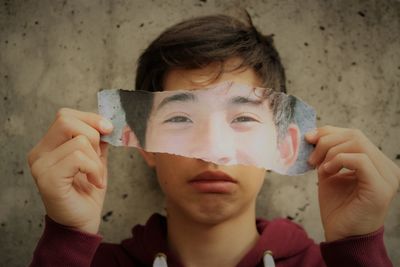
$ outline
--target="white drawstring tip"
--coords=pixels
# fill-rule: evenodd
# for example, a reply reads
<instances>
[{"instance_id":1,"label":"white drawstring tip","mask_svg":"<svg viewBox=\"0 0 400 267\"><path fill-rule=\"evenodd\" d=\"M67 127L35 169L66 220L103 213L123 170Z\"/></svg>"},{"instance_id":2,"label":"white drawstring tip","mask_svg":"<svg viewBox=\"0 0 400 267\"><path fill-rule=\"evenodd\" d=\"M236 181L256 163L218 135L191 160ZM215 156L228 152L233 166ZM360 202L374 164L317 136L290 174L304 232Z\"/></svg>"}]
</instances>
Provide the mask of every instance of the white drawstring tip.
<instances>
[{"instance_id":1,"label":"white drawstring tip","mask_svg":"<svg viewBox=\"0 0 400 267\"><path fill-rule=\"evenodd\" d=\"M272 256L272 252L268 250L264 252L263 261L264 267L275 267L275 264Z\"/></svg>"},{"instance_id":2,"label":"white drawstring tip","mask_svg":"<svg viewBox=\"0 0 400 267\"><path fill-rule=\"evenodd\" d=\"M166 258L167 258L165 254L161 253L158 253L155 258L153 263L153 267L168 267Z\"/></svg>"}]
</instances>

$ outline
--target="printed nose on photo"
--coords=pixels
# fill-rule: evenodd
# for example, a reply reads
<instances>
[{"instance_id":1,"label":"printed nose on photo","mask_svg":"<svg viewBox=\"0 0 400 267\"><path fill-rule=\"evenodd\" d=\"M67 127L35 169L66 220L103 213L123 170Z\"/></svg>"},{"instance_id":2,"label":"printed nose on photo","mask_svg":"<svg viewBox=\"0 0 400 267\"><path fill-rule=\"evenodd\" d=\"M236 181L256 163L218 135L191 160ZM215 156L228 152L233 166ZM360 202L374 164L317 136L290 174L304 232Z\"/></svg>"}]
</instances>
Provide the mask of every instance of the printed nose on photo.
<instances>
[{"instance_id":1,"label":"printed nose on photo","mask_svg":"<svg viewBox=\"0 0 400 267\"><path fill-rule=\"evenodd\" d=\"M203 128L201 132L197 137L202 141L197 143L200 145L199 150L201 157L208 160L218 164L228 164L236 162L235 156L236 144L235 146L234 136L229 126L223 118L218 118L217 116L213 118L210 118L207 124Z\"/></svg>"}]
</instances>

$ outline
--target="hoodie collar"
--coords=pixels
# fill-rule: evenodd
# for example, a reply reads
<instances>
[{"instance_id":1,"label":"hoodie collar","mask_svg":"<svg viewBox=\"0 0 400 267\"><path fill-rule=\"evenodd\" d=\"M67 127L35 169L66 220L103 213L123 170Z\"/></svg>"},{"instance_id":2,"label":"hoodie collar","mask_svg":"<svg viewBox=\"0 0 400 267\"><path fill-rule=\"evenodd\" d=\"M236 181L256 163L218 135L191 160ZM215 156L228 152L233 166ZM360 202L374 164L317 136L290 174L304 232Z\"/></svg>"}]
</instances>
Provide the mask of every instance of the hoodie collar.
<instances>
[{"instance_id":1,"label":"hoodie collar","mask_svg":"<svg viewBox=\"0 0 400 267\"><path fill-rule=\"evenodd\" d=\"M250 251L242 259L237 266L238 267L257 266L261 264L265 251L271 251L275 262L279 262L281 260L292 257L303 251L313 244L313 242L307 235L303 229L298 225L286 219L281 219L281 218L270 221L260 218L256 220L257 229L260 235L260 238Z\"/></svg>"},{"instance_id":2,"label":"hoodie collar","mask_svg":"<svg viewBox=\"0 0 400 267\"><path fill-rule=\"evenodd\" d=\"M250 251L244 257L236 267L241 267L258 266L262 261L264 252L268 250L272 251L274 259L278 262L279 260L292 257L301 252L314 243L308 238L304 230L298 225L286 219L277 219L270 221L262 219L257 219L256 223L260 238ZM128 253L134 259L144 265L151 266L155 258L158 253L164 253L167 257L168 266L184 267L168 249L167 240L167 221L165 217L155 212L148 220L145 225L136 225L132 230L132 237L123 241L121 245Z\"/></svg>"}]
</instances>

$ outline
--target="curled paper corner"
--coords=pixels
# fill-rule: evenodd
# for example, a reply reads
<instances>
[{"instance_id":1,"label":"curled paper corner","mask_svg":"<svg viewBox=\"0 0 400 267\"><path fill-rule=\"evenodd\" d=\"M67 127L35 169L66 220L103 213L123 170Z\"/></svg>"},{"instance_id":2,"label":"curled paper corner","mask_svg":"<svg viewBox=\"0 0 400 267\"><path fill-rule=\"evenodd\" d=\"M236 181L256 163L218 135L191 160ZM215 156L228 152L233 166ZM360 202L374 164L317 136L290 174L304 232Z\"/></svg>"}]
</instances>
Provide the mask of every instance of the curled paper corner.
<instances>
[{"instance_id":1,"label":"curled paper corner","mask_svg":"<svg viewBox=\"0 0 400 267\"><path fill-rule=\"evenodd\" d=\"M316 111L300 99L294 96L276 92L264 91L272 89L256 88L262 94L255 94L255 88L244 85L229 83L229 89L222 83L213 87L202 90L179 90L158 92L136 91L130 91L119 89L103 90L98 92L98 108L101 115L111 120L114 126L114 130L111 135L101 136L102 140L116 146L134 146L150 152L157 152L199 159L221 165L250 165L269 170L286 175L301 175L313 168L307 163L308 155L312 152L313 146L304 141L304 134L316 128ZM277 151L277 139L272 138L276 127L278 136L290 136L288 144L296 143L292 148L283 146L282 151ZM294 149L297 153L295 161L286 158L277 160L278 153L285 155ZM295 133L291 135L280 130L290 131L291 127L295 129ZM229 160L219 160L227 156Z\"/></svg>"}]
</instances>

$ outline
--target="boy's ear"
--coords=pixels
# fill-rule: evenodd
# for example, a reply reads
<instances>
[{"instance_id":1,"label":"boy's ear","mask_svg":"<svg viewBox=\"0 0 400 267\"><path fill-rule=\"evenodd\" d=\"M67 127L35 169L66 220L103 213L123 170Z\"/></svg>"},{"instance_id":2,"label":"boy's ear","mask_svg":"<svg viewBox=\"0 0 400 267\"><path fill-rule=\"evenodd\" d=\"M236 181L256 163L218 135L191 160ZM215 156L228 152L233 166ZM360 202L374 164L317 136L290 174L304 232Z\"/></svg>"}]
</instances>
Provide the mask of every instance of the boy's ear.
<instances>
[{"instance_id":1,"label":"boy's ear","mask_svg":"<svg viewBox=\"0 0 400 267\"><path fill-rule=\"evenodd\" d=\"M296 124L292 123L288 126L287 134L282 140L281 138L279 145L278 144L280 155L280 160L283 168L287 170L290 167L295 163L298 157L300 141L300 132L299 128Z\"/></svg>"},{"instance_id":2,"label":"boy's ear","mask_svg":"<svg viewBox=\"0 0 400 267\"><path fill-rule=\"evenodd\" d=\"M155 160L154 153L144 151L141 147L138 139L135 134L130 128L127 124L123 129L122 138L122 142L124 146L137 147L139 152L143 158L146 162L148 166L152 168L155 167Z\"/></svg>"},{"instance_id":3,"label":"boy's ear","mask_svg":"<svg viewBox=\"0 0 400 267\"><path fill-rule=\"evenodd\" d=\"M123 129L122 132L122 142L124 146L136 147L140 147L140 144L135 134L130 128L127 124Z\"/></svg>"},{"instance_id":4,"label":"boy's ear","mask_svg":"<svg viewBox=\"0 0 400 267\"><path fill-rule=\"evenodd\" d=\"M147 164L150 168L154 168L155 166L155 157L154 153L149 152L145 151L144 150L139 148L138 150L141 155L146 162Z\"/></svg>"}]
</instances>

